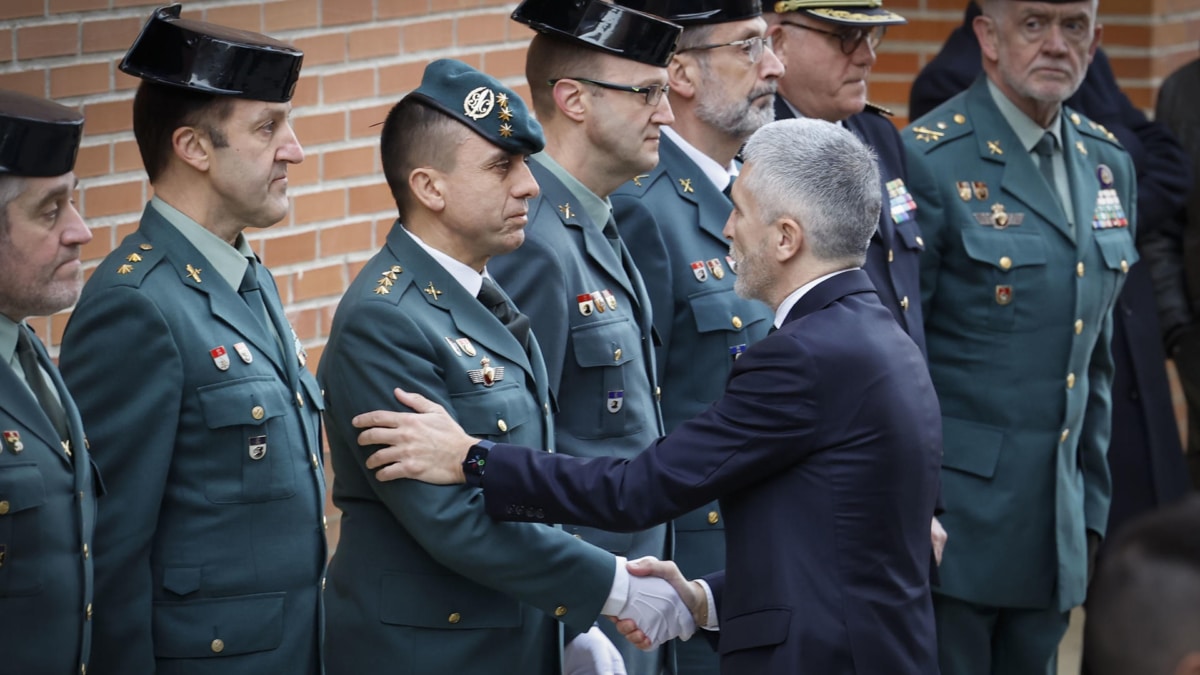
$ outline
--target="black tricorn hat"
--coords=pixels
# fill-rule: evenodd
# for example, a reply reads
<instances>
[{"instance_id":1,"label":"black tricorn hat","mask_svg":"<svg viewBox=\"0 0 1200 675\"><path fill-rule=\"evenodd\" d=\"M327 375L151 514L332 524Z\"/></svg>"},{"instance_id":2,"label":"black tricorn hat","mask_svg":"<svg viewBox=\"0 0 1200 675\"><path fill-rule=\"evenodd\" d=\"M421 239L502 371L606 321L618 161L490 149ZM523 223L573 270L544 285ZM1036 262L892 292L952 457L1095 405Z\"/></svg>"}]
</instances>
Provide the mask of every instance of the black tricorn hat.
<instances>
[{"instance_id":1,"label":"black tricorn hat","mask_svg":"<svg viewBox=\"0 0 1200 675\"><path fill-rule=\"evenodd\" d=\"M682 28L646 13L596 0L524 0L511 15L514 20L528 25L538 32L565 38L620 57L664 68L673 56Z\"/></svg>"},{"instance_id":2,"label":"black tricorn hat","mask_svg":"<svg viewBox=\"0 0 1200 675\"><path fill-rule=\"evenodd\" d=\"M82 134L84 117L78 111L47 100L15 92L0 90L0 175L7 174L31 177L54 177L68 173L73 169Z\"/></svg>"},{"instance_id":3,"label":"black tricorn hat","mask_svg":"<svg viewBox=\"0 0 1200 675\"><path fill-rule=\"evenodd\" d=\"M194 20L180 18L181 6L177 4L155 10L120 64L121 71L150 82L220 95L272 102L285 102L291 100L301 67L304 54L292 46L261 34Z\"/></svg>"},{"instance_id":4,"label":"black tricorn hat","mask_svg":"<svg viewBox=\"0 0 1200 675\"><path fill-rule=\"evenodd\" d=\"M723 23L755 18L762 14L761 0L613 0L620 5L660 17L681 26L701 25Z\"/></svg>"}]
</instances>

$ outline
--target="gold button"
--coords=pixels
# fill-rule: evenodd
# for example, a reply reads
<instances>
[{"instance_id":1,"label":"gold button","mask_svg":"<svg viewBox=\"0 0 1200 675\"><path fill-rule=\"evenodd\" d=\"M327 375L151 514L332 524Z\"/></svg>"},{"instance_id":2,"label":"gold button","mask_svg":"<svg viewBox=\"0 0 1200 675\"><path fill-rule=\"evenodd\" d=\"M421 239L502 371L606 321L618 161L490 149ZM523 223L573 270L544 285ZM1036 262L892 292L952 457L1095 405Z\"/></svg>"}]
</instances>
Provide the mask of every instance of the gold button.
<instances>
[{"instance_id":1,"label":"gold button","mask_svg":"<svg viewBox=\"0 0 1200 675\"><path fill-rule=\"evenodd\" d=\"M1076 378L1074 373L1069 373L1067 377L1067 389L1073 389L1075 384Z\"/></svg>"},{"instance_id":2,"label":"gold button","mask_svg":"<svg viewBox=\"0 0 1200 675\"><path fill-rule=\"evenodd\" d=\"M623 353L621 349L617 347L613 353L614 361L620 361Z\"/></svg>"},{"instance_id":3,"label":"gold button","mask_svg":"<svg viewBox=\"0 0 1200 675\"><path fill-rule=\"evenodd\" d=\"M460 613L456 612L450 614L448 618L448 622L452 624L456 624L461 621L461 617Z\"/></svg>"},{"instance_id":4,"label":"gold button","mask_svg":"<svg viewBox=\"0 0 1200 675\"><path fill-rule=\"evenodd\" d=\"M10 510L10 504L8 500L0 501L0 516L8 514Z\"/></svg>"},{"instance_id":5,"label":"gold button","mask_svg":"<svg viewBox=\"0 0 1200 675\"><path fill-rule=\"evenodd\" d=\"M85 614L87 620L91 620L93 615L93 607L92 603L88 603L86 607Z\"/></svg>"},{"instance_id":6,"label":"gold button","mask_svg":"<svg viewBox=\"0 0 1200 675\"><path fill-rule=\"evenodd\" d=\"M924 242L922 237L918 235L915 239L917 244L920 246L924 247Z\"/></svg>"},{"instance_id":7,"label":"gold button","mask_svg":"<svg viewBox=\"0 0 1200 675\"><path fill-rule=\"evenodd\" d=\"M1069 435L1070 431L1069 429L1063 429L1060 436L1060 443L1066 441Z\"/></svg>"},{"instance_id":8,"label":"gold button","mask_svg":"<svg viewBox=\"0 0 1200 675\"><path fill-rule=\"evenodd\" d=\"M82 550L84 558L86 559L90 557L90 552L88 544L85 542L83 545Z\"/></svg>"},{"instance_id":9,"label":"gold button","mask_svg":"<svg viewBox=\"0 0 1200 675\"><path fill-rule=\"evenodd\" d=\"M1123 273L1127 273L1129 269L1129 265L1126 259L1122 259L1120 263L1120 268Z\"/></svg>"},{"instance_id":10,"label":"gold button","mask_svg":"<svg viewBox=\"0 0 1200 675\"><path fill-rule=\"evenodd\" d=\"M1077 335L1081 334L1083 330L1084 323L1081 319L1077 319L1074 324L1074 330Z\"/></svg>"},{"instance_id":11,"label":"gold button","mask_svg":"<svg viewBox=\"0 0 1200 675\"><path fill-rule=\"evenodd\" d=\"M301 394L298 390L296 393L296 399L299 407L304 407L304 402Z\"/></svg>"},{"instance_id":12,"label":"gold button","mask_svg":"<svg viewBox=\"0 0 1200 675\"><path fill-rule=\"evenodd\" d=\"M1012 267L1012 259L1007 256L1002 256L999 260L999 265L1001 269L1007 271Z\"/></svg>"},{"instance_id":13,"label":"gold button","mask_svg":"<svg viewBox=\"0 0 1200 675\"><path fill-rule=\"evenodd\" d=\"M707 515L707 520L709 524L714 525L719 522L719 515L717 511L710 511Z\"/></svg>"},{"instance_id":14,"label":"gold button","mask_svg":"<svg viewBox=\"0 0 1200 675\"><path fill-rule=\"evenodd\" d=\"M568 610L565 606L561 605L555 608L554 613L555 617L562 617L566 615Z\"/></svg>"},{"instance_id":15,"label":"gold button","mask_svg":"<svg viewBox=\"0 0 1200 675\"><path fill-rule=\"evenodd\" d=\"M317 456L314 452L310 457L312 465L315 469L319 468L319 461Z\"/></svg>"},{"instance_id":16,"label":"gold button","mask_svg":"<svg viewBox=\"0 0 1200 675\"><path fill-rule=\"evenodd\" d=\"M732 326L736 329L741 329L743 326L743 321L736 315L732 317L731 322Z\"/></svg>"},{"instance_id":17,"label":"gold button","mask_svg":"<svg viewBox=\"0 0 1200 675\"><path fill-rule=\"evenodd\" d=\"M1083 262L1078 262L1076 266L1076 273L1078 277L1082 278L1085 274L1085 266Z\"/></svg>"},{"instance_id":18,"label":"gold button","mask_svg":"<svg viewBox=\"0 0 1200 675\"><path fill-rule=\"evenodd\" d=\"M502 432L507 432L508 426L504 419L499 419L497 422L497 428Z\"/></svg>"},{"instance_id":19,"label":"gold button","mask_svg":"<svg viewBox=\"0 0 1200 675\"><path fill-rule=\"evenodd\" d=\"M550 414L550 410L548 402L543 404L543 406L545 414L549 415Z\"/></svg>"},{"instance_id":20,"label":"gold button","mask_svg":"<svg viewBox=\"0 0 1200 675\"><path fill-rule=\"evenodd\" d=\"M81 664L81 668L80 671L81 675L86 675L87 670L86 669L86 664Z\"/></svg>"},{"instance_id":21,"label":"gold button","mask_svg":"<svg viewBox=\"0 0 1200 675\"><path fill-rule=\"evenodd\" d=\"M213 640L210 645L212 652L217 653L222 653L225 647L223 640L218 638Z\"/></svg>"},{"instance_id":22,"label":"gold button","mask_svg":"<svg viewBox=\"0 0 1200 675\"><path fill-rule=\"evenodd\" d=\"M153 249L153 246L147 243L144 243L139 245L140 250L148 251Z\"/></svg>"},{"instance_id":23,"label":"gold button","mask_svg":"<svg viewBox=\"0 0 1200 675\"><path fill-rule=\"evenodd\" d=\"M894 250L889 248L887 256L887 261L891 264L894 260Z\"/></svg>"},{"instance_id":24,"label":"gold button","mask_svg":"<svg viewBox=\"0 0 1200 675\"><path fill-rule=\"evenodd\" d=\"M324 515L322 516L323 528L327 530L328 528L327 516Z\"/></svg>"},{"instance_id":25,"label":"gold button","mask_svg":"<svg viewBox=\"0 0 1200 675\"><path fill-rule=\"evenodd\" d=\"M251 415L254 420L261 420L265 415L265 409L261 406L254 406L251 411Z\"/></svg>"},{"instance_id":26,"label":"gold button","mask_svg":"<svg viewBox=\"0 0 1200 675\"><path fill-rule=\"evenodd\" d=\"M961 114L955 114L953 118L957 124L964 124L966 120L965 116Z\"/></svg>"},{"instance_id":27,"label":"gold button","mask_svg":"<svg viewBox=\"0 0 1200 675\"><path fill-rule=\"evenodd\" d=\"M322 576L321 587L321 588L323 592L326 588L326 578Z\"/></svg>"},{"instance_id":28,"label":"gold button","mask_svg":"<svg viewBox=\"0 0 1200 675\"><path fill-rule=\"evenodd\" d=\"M900 300L900 305L903 311L907 311L909 307L909 300L907 296L905 296Z\"/></svg>"},{"instance_id":29,"label":"gold button","mask_svg":"<svg viewBox=\"0 0 1200 675\"><path fill-rule=\"evenodd\" d=\"M656 386L655 390L655 394L656 400L661 400L661 388L660 386Z\"/></svg>"}]
</instances>

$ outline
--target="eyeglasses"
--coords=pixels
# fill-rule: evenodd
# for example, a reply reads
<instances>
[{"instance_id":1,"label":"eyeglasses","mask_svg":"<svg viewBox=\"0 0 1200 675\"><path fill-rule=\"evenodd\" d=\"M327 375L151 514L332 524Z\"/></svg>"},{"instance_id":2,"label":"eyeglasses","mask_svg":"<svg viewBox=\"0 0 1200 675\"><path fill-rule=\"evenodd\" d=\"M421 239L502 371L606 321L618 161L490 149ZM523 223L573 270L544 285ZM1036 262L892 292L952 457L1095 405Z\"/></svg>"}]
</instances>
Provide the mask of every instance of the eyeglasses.
<instances>
[{"instance_id":1,"label":"eyeglasses","mask_svg":"<svg viewBox=\"0 0 1200 675\"><path fill-rule=\"evenodd\" d=\"M670 85L625 85L576 77L566 77L547 80L550 87L563 80L573 80L606 89L644 95L647 106L656 106L664 95L668 94L670 90Z\"/></svg>"},{"instance_id":2,"label":"eyeglasses","mask_svg":"<svg viewBox=\"0 0 1200 675\"><path fill-rule=\"evenodd\" d=\"M709 50L724 47L739 47L752 63L757 64L767 49L771 48L771 39L767 37L756 36L750 38L724 43L699 45L679 50L676 53L682 53L690 51Z\"/></svg>"},{"instance_id":3,"label":"eyeglasses","mask_svg":"<svg viewBox=\"0 0 1200 675\"><path fill-rule=\"evenodd\" d=\"M864 39L873 51L880 44L886 31L886 26L876 25L868 28L860 27L855 27L836 32L823 30L802 24L788 21L780 21L781 25L790 26L810 31L831 37L837 38L840 42L841 51L846 55L851 55L856 51Z\"/></svg>"}]
</instances>

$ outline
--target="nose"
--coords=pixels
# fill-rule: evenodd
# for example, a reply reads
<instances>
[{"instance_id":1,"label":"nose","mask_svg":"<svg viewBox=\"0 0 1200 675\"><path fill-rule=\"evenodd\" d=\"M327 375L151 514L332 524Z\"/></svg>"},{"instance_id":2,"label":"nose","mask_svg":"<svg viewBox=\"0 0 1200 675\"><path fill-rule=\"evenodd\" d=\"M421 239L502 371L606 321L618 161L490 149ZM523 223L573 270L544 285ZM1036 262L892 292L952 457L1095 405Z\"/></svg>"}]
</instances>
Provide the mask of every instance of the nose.
<instances>
[{"instance_id":1,"label":"nose","mask_svg":"<svg viewBox=\"0 0 1200 675\"><path fill-rule=\"evenodd\" d=\"M514 183L512 195L516 198L521 199L531 199L537 196L540 192L540 187L537 182L528 166L524 161L520 161L520 165L517 170L518 175Z\"/></svg>"},{"instance_id":2,"label":"nose","mask_svg":"<svg viewBox=\"0 0 1200 675\"><path fill-rule=\"evenodd\" d=\"M868 39L864 38L859 43L851 55L852 60L857 64L869 67L873 66L877 59L877 55L873 47L872 48Z\"/></svg>"},{"instance_id":3,"label":"nose","mask_svg":"<svg viewBox=\"0 0 1200 675\"><path fill-rule=\"evenodd\" d=\"M284 136L282 144L278 150L276 156L277 161L281 161L294 164L297 164L303 161L305 157L304 151L290 123L285 122Z\"/></svg>"},{"instance_id":4,"label":"nose","mask_svg":"<svg viewBox=\"0 0 1200 675\"><path fill-rule=\"evenodd\" d=\"M768 47L764 51L763 55L758 65L760 79L767 80L772 80L777 79L783 75L785 71L785 67L782 62L772 49Z\"/></svg>"},{"instance_id":5,"label":"nose","mask_svg":"<svg viewBox=\"0 0 1200 675\"><path fill-rule=\"evenodd\" d=\"M1043 43L1043 49L1049 53L1060 54L1068 50L1068 48L1061 24L1057 22L1051 22L1050 28Z\"/></svg>"},{"instance_id":6,"label":"nose","mask_svg":"<svg viewBox=\"0 0 1200 675\"><path fill-rule=\"evenodd\" d=\"M650 119L651 122L660 125L671 125L675 120L675 118L669 102L669 96L664 95L660 99L654 110Z\"/></svg>"},{"instance_id":7,"label":"nose","mask_svg":"<svg viewBox=\"0 0 1200 675\"><path fill-rule=\"evenodd\" d=\"M734 231L734 221L735 215L732 211L724 224L722 231L722 236L728 241L732 242Z\"/></svg>"},{"instance_id":8,"label":"nose","mask_svg":"<svg viewBox=\"0 0 1200 675\"><path fill-rule=\"evenodd\" d=\"M64 215L65 227L60 240L63 246L80 246L85 245L93 239L93 233L87 225L76 208L74 202L70 202Z\"/></svg>"}]
</instances>

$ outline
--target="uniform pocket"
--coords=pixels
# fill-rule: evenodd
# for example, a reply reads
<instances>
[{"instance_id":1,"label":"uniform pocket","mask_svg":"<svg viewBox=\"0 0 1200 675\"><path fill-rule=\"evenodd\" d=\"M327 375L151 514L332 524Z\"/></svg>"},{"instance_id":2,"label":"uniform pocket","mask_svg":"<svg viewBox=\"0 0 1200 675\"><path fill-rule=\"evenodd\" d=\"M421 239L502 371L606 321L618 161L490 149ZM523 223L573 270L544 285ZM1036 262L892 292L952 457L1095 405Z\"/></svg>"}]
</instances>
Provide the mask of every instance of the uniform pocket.
<instances>
[{"instance_id":1,"label":"uniform pocket","mask_svg":"<svg viewBox=\"0 0 1200 675\"><path fill-rule=\"evenodd\" d=\"M572 352L581 371L577 379L564 380L561 389L584 392L571 397L575 400L560 411L559 420L579 438L588 439L620 437L640 432L644 425L643 415L631 413L631 406L646 406L647 402L637 398L650 396L644 383L645 377L632 374L627 378L628 369L644 369L641 334L636 324L628 317L621 316L604 322L592 322L571 329ZM635 391L629 387L634 383L639 383Z\"/></svg>"},{"instance_id":2,"label":"uniform pocket","mask_svg":"<svg viewBox=\"0 0 1200 675\"><path fill-rule=\"evenodd\" d=\"M1036 303L1032 301L1048 288L1046 242L1037 234L1022 234L1009 229L1002 230L986 229L976 226L961 233L965 252L976 268L972 275L978 282L977 297L969 300L969 307L986 307L986 326L993 330L1007 332L1033 331L1042 328L1033 308ZM973 316L972 311L968 309L962 313L964 317Z\"/></svg>"},{"instance_id":3,"label":"uniform pocket","mask_svg":"<svg viewBox=\"0 0 1200 675\"><path fill-rule=\"evenodd\" d=\"M42 509L46 502L45 483L36 463L6 465L0 468L0 597L28 596L40 593L42 588L42 539L40 525Z\"/></svg>"},{"instance_id":4,"label":"uniform pocket","mask_svg":"<svg viewBox=\"0 0 1200 675\"><path fill-rule=\"evenodd\" d=\"M380 622L387 624L431 629L452 630L515 628L521 625L521 611L517 602L505 595L457 576L417 574L387 574L381 577L380 597Z\"/></svg>"},{"instance_id":5,"label":"uniform pocket","mask_svg":"<svg viewBox=\"0 0 1200 675\"><path fill-rule=\"evenodd\" d=\"M450 402L458 422L469 435L499 442L506 442L522 427L534 419L535 413L534 403L526 389L514 382L509 382L486 389L451 395Z\"/></svg>"},{"instance_id":6,"label":"uniform pocket","mask_svg":"<svg viewBox=\"0 0 1200 675\"><path fill-rule=\"evenodd\" d=\"M294 495L295 481L292 455L299 452L303 442L289 430L289 408L293 403L286 389L274 378L267 376L255 376L198 388L197 394L206 425L213 431L209 452L213 457L214 474L206 483L206 497L214 503L250 503L289 498Z\"/></svg>"},{"instance_id":7,"label":"uniform pocket","mask_svg":"<svg viewBox=\"0 0 1200 675\"><path fill-rule=\"evenodd\" d=\"M273 650L281 644L283 633L284 592L183 601L156 601L153 610L153 633L155 656L159 658L202 658L228 656Z\"/></svg>"}]
</instances>

